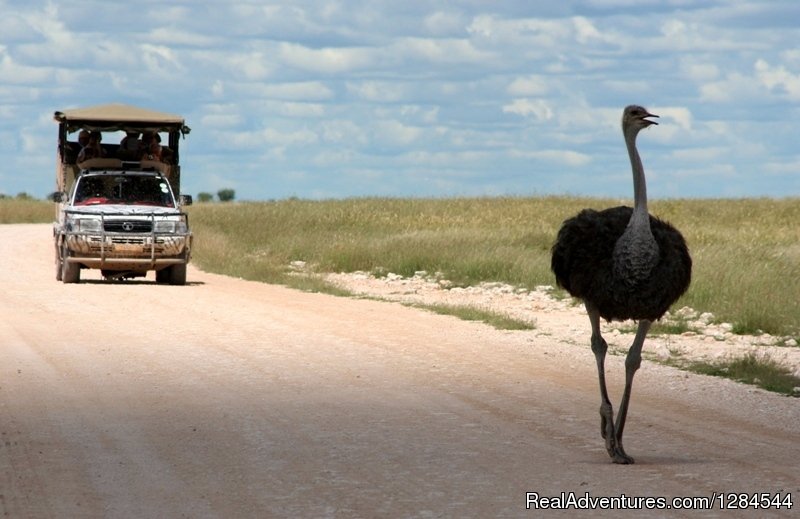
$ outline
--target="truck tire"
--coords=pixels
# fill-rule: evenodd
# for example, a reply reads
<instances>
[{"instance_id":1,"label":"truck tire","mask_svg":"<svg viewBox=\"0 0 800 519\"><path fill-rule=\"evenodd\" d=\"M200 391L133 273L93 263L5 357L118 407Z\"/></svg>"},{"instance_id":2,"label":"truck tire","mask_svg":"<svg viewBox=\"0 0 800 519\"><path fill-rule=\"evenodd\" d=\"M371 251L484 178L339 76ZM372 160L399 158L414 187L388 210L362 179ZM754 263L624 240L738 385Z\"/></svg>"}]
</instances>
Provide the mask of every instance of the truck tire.
<instances>
[{"instance_id":1,"label":"truck tire","mask_svg":"<svg viewBox=\"0 0 800 519\"><path fill-rule=\"evenodd\" d=\"M70 262L66 260L68 255L66 249L62 247L61 262L62 267L61 272L61 281L64 283L78 283L80 280L80 268L79 264Z\"/></svg>"},{"instance_id":2,"label":"truck tire","mask_svg":"<svg viewBox=\"0 0 800 519\"><path fill-rule=\"evenodd\" d=\"M175 264L167 269L169 273L169 285L185 285L186 281L186 272L187 268L186 264Z\"/></svg>"},{"instance_id":3,"label":"truck tire","mask_svg":"<svg viewBox=\"0 0 800 519\"><path fill-rule=\"evenodd\" d=\"M55 251L55 259L56 281L62 281L62 273L63 265L62 267L61 255L58 247L56 244Z\"/></svg>"},{"instance_id":4,"label":"truck tire","mask_svg":"<svg viewBox=\"0 0 800 519\"><path fill-rule=\"evenodd\" d=\"M168 267L163 269L156 271L155 275L157 283L164 284L170 282L170 268Z\"/></svg>"}]
</instances>

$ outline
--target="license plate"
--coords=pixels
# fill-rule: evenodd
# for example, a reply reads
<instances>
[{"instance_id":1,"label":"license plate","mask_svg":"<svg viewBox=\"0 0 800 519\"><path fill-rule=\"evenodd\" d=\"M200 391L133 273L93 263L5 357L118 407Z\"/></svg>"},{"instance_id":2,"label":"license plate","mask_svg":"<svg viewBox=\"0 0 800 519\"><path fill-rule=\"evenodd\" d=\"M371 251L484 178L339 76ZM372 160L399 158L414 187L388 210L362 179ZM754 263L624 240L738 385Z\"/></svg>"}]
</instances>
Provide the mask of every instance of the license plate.
<instances>
[{"instance_id":1,"label":"license plate","mask_svg":"<svg viewBox=\"0 0 800 519\"><path fill-rule=\"evenodd\" d=\"M114 244L114 249L113 247L114 252L134 252L141 253L143 250L143 246L140 244Z\"/></svg>"}]
</instances>

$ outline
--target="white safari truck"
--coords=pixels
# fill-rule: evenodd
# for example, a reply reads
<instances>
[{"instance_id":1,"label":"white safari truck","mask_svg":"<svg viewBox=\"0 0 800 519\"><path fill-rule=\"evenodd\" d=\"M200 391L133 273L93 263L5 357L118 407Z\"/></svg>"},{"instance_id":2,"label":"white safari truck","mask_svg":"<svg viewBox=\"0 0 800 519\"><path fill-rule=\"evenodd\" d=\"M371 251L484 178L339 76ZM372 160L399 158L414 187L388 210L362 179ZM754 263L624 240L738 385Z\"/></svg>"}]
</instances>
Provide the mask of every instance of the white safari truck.
<instances>
[{"instance_id":1,"label":"white safari truck","mask_svg":"<svg viewBox=\"0 0 800 519\"><path fill-rule=\"evenodd\" d=\"M186 270L191 254L192 237L187 214L181 208L192 203L191 196L180 195L179 140L190 131L182 117L120 104L56 111L54 117L58 125L58 148L56 172L57 191L53 195L57 210L54 232L56 279L66 283L78 283L82 269L99 269L105 279L119 279L146 276L148 271L155 271L156 282L177 285L186 284Z\"/></svg>"}]
</instances>

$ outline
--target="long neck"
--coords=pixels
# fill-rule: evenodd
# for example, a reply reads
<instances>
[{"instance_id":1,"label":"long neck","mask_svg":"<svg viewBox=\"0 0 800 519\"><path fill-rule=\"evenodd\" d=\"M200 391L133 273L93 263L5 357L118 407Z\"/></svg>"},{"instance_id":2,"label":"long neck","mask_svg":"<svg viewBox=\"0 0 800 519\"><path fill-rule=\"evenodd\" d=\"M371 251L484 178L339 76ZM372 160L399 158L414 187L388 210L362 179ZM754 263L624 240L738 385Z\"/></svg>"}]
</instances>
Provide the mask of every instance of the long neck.
<instances>
[{"instance_id":1,"label":"long neck","mask_svg":"<svg viewBox=\"0 0 800 519\"><path fill-rule=\"evenodd\" d=\"M630 224L649 225L649 216L647 204L646 182L642 162L635 144L636 134L633 132L628 132L624 135L632 168L634 191L634 209Z\"/></svg>"},{"instance_id":2,"label":"long neck","mask_svg":"<svg viewBox=\"0 0 800 519\"><path fill-rule=\"evenodd\" d=\"M636 285L641 282L647 282L650 278L653 267L657 264L659 256L659 248L652 233L647 205L646 185L642 163L635 145L636 132L625 132L625 138L632 166L634 189L634 210L625 230L615 243L613 255L613 271L616 278L628 285Z\"/></svg>"}]
</instances>

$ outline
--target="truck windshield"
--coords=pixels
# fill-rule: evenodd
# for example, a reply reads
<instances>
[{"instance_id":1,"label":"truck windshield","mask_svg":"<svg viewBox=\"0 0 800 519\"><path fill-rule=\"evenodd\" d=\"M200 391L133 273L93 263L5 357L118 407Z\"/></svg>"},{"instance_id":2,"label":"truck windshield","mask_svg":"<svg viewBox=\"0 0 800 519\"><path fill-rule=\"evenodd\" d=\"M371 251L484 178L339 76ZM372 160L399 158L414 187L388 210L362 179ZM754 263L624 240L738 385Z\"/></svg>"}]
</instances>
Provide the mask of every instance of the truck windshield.
<instances>
[{"instance_id":1,"label":"truck windshield","mask_svg":"<svg viewBox=\"0 0 800 519\"><path fill-rule=\"evenodd\" d=\"M76 188L75 205L86 205L117 204L174 207L174 202L166 181L162 178L147 176L115 176L91 176L82 178Z\"/></svg>"}]
</instances>

